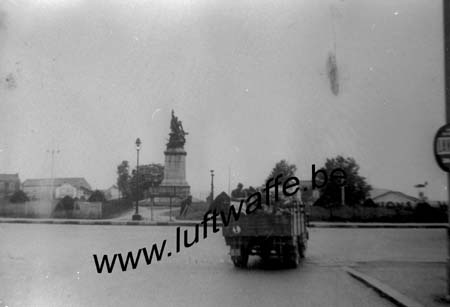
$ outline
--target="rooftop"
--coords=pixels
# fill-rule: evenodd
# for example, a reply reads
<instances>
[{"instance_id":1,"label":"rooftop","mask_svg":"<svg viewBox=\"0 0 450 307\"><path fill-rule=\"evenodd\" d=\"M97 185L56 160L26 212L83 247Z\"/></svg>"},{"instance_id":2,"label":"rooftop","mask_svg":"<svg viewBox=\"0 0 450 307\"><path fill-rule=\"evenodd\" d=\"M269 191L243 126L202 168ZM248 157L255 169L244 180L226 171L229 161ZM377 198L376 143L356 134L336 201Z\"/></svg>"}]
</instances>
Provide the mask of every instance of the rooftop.
<instances>
[{"instance_id":1,"label":"rooftop","mask_svg":"<svg viewBox=\"0 0 450 307\"><path fill-rule=\"evenodd\" d=\"M82 188L90 190L92 189L88 182L84 178L80 177L75 177L69 178L71 177L67 178L54 178L53 180L50 178L31 179L27 179L23 182L23 186L26 187L30 187L37 186L41 187L46 186L52 186L52 181L54 182L54 186L59 186L66 183L71 185L77 188Z\"/></svg>"},{"instance_id":2,"label":"rooftop","mask_svg":"<svg viewBox=\"0 0 450 307\"><path fill-rule=\"evenodd\" d=\"M19 177L18 173L14 174L0 174L0 181L16 181L20 180Z\"/></svg>"}]
</instances>

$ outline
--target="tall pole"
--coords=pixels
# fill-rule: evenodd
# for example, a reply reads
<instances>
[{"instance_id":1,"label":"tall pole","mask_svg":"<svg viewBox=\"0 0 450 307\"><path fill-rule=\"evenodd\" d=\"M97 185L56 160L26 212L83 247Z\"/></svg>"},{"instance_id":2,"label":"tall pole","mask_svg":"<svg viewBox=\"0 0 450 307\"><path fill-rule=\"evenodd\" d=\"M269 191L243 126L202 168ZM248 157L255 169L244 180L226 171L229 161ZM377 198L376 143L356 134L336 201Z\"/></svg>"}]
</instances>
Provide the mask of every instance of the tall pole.
<instances>
[{"instance_id":1,"label":"tall pole","mask_svg":"<svg viewBox=\"0 0 450 307\"><path fill-rule=\"evenodd\" d=\"M345 189L343 185L341 188L341 203L343 207L345 204Z\"/></svg>"},{"instance_id":2,"label":"tall pole","mask_svg":"<svg viewBox=\"0 0 450 307\"><path fill-rule=\"evenodd\" d=\"M214 170L210 170L211 176L211 204L213 203L214 197L214 184L213 180L214 176Z\"/></svg>"},{"instance_id":3,"label":"tall pole","mask_svg":"<svg viewBox=\"0 0 450 307\"><path fill-rule=\"evenodd\" d=\"M136 176L136 209L135 214L137 215L139 214L138 209L139 191L139 149L137 149L137 159Z\"/></svg>"},{"instance_id":4,"label":"tall pole","mask_svg":"<svg viewBox=\"0 0 450 307\"><path fill-rule=\"evenodd\" d=\"M132 217L132 220L141 220L142 218L139 214L138 210L139 192L139 153L141 146L141 141L138 137L135 142L136 146L137 156L136 173L135 171L136 179L136 198L135 213Z\"/></svg>"},{"instance_id":5,"label":"tall pole","mask_svg":"<svg viewBox=\"0 0 450 307\"><path fill-rule=\"evenodd\" d=\"M450 123L450 2L447 0L443 0L443 10L444 32L444 45L445 79L445 95L446 117L446 123ZM450 224L447 227L447 296L447 300L450 299ZM447 173L447 188L448 194L447 209L448 223L450 223L450 177L450 173Z\"/></svg>"}]
</instances>

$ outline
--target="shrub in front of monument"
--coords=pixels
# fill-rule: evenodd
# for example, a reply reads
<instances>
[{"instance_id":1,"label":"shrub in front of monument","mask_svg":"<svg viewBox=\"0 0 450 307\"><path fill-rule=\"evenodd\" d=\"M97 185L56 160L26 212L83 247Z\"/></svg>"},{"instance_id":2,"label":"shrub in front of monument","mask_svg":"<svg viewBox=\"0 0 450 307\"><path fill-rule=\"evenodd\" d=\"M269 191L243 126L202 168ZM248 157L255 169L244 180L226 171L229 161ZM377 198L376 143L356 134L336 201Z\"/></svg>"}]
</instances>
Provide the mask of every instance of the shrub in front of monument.
<instances>
[{"instance_id":1,"label":"shrub in front of monument","mask_svg":"<svg viewBox=\"0 0 450 307\"><path fill-rule=\"evenodd\" d=\"M10 202L13 203L24 203L28 201L29 201L29 199L27 195L24 191L20 190L17 190L10 198Z\"/></svg>"},{"instance_id":2,"label":"shrub in front of monument","mask_svg":"<svg viewBox=\"0 0 450 307\"><path fill-rule=\"evenodd\" d=\"M446 207L432 207L426 203L422 203L417 205L414 209L401 206L397 206L389 208L385 207L344 206L334 207L332 210L332 216L328 208L319 206L313 206L309 208L310 216L310 221L324 221L347 222L368 222L391 223L447 223L447 216Z\"/></svg>"},{"instance_id":3,"label":"shrub in front of monument","mask_svg":"<svg viewBox=\"0 0 450 307\"><path fill-rule=\"evenodd\" d=\"M103 192L99 190L94 190L88 199L89 202L101 202L105 201L105 196Z\"/></svg>"}]
</instances>

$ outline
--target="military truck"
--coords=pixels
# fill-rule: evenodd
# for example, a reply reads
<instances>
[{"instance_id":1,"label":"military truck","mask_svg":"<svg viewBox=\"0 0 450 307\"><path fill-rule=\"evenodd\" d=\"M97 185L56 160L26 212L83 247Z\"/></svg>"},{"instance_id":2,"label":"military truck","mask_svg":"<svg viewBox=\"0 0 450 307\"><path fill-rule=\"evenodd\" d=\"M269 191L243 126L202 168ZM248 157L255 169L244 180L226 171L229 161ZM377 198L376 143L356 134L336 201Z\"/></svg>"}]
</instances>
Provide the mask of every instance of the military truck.
<instances>
[{"instance_id":1,"label":"military truck","mask_svg":"<svg viewBox=\"0 0 450 307\"><path fill-rule=\"evenodd\" d=\"M279 260L283 265L293 268L297 267L301 258L304 258L308 239L307 220L305 207L299 196L286 199L282 199L269 207L265 205L261 208L250 214L241 216L237 221L233 220L226 226L222 227L222 233L225 239L226 244L230 247L230 253L231 259L236 267L246 267L248 261L249 255L258 255L265 261L275 258Z\"/></svg>"}]
</instances>

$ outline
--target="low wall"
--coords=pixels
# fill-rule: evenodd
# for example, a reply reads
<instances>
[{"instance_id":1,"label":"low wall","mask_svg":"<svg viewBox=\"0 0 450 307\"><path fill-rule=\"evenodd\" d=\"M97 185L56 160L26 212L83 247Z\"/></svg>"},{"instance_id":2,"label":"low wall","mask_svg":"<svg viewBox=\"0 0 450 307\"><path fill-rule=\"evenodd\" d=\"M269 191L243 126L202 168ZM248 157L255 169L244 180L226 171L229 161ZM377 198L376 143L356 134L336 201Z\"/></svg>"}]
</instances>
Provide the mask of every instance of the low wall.
<instances>
[{"instance_id":1,"label":"low wall","mask_svg":"<svg viewBox=\"0 0 450 307\"><path fill-rule=\"evenodd\" d=\"M76 202L73 214L73 218L82 219L101 219L102 217L102 202L91 202L79 201L77 202Z\"/></svg>"},{"instance_id":2,"label":"low wall","mask_svg":"<svg viewBox=\"0 0 450 307\"><path fill-rule=\"evenodd\" d=\"M21 203L11 203L7 200L0 200L0 217L27 218L59 218L92 219L104 219L116 217L133 208L133 203L129 200L112 200L104 202L91 202L76 200L74 203L73 208L69 209L57 208L57 205L60 200L38 200Z\"/></svg>"},{"instance_id":3,"label":"low wall","mask_svg":"<svg viewBox=\"0 0 450 307\"><path fill-rule=\"evenodd\" d=\"M41 218L50 218L55 207L57 202L54 200L36 200L23 203L11 203L7 201L0 203L0 216L5 217L18 217Z\"/></svg>"},{"instance_id":4,"label":"low wall","mask_svg":"<svg viewBox=\"0 0 450 307\"><path fill-rule=\"evenodd\" d=\"M120 215L129 210L133 208L133 203L131 200L123 199L118 199L116 200L111 200L103 203L102 206L102 218L104 219L113 218Z\"/></svg>"}]
</instances>

